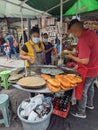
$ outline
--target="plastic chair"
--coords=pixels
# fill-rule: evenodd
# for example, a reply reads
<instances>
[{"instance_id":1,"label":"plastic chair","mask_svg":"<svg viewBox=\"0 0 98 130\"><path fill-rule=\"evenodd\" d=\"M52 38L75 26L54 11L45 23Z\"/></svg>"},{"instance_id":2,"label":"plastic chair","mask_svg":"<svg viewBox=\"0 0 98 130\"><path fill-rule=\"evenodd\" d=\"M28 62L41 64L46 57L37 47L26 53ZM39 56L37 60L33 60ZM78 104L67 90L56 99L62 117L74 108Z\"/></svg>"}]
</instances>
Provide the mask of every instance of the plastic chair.
<instances>
[{"instance_id":1,"label":"plastic chair","mask_svg":"<svg viewBox=\"0 0 98 130\"><path fill-rule=\"evenodd\" d=\"M3 119L0 119L0 124L4 123L6 127L9 127L10 125L10 116L8 106L9 108L9 96L5 94L0 94L0 109L2 113L3 117Z\"/></svg>"},{"instance_id":2,"label":"plastic chair","mask_svg":"<svg viewBox=\"0 0 98 130\"><path fill-rule=\"evenodd\" d=\"M4 71L0 72L0 79L1 77L0 85L4 87L5 89L9 89L8 88L10 85L8 81L9 74L12 72L8 70L6 71Z\"/></svg>"}]
</instances>

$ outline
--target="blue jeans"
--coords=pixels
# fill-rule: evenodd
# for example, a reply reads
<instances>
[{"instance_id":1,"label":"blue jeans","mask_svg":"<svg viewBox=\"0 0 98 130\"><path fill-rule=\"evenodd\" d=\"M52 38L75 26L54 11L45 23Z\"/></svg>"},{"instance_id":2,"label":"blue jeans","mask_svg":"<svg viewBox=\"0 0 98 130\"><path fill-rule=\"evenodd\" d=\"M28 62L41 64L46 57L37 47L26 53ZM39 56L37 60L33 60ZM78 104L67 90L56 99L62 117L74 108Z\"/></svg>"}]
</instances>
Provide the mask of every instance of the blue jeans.
<instances>
[{"instance_id":1,"label":"blue jeans","mask_svg":"<svg viewBox=\"0 0 98 130\"><path fill-rule=\"evenodd\" d=\"M2 51L3 55L5 55L4 48L4 46L2 44L0 47L1 49L1 53Z\"/></svg>"},{"instance_id":2,"label":"blue jeans","mask_svg":"<svg viewBox=\"0 0 98 130\"><path fill-rule=\"evenodd\" d=\"M96 78L97 77L93 77L91 78L86 78L84 85L82 96L82 98L79 102L78 100L78 112L82 114L85 114L86 109L86 105L91 106L93 106L93 102L94 92L94 81Z\"/></svg>"},{"instance_id":3,"label":"blue jeans","mask_svg":"<svg viewBox=\"0 0 98 130\"><path fill-rule=\"evenodd\" d=\"M10 50L10 57L11 59L11 55L12 51L13 51L17 59L18 57L18 53L17 53L15 48L13 47L11 47Z\"/></svg>"}]
</instances>

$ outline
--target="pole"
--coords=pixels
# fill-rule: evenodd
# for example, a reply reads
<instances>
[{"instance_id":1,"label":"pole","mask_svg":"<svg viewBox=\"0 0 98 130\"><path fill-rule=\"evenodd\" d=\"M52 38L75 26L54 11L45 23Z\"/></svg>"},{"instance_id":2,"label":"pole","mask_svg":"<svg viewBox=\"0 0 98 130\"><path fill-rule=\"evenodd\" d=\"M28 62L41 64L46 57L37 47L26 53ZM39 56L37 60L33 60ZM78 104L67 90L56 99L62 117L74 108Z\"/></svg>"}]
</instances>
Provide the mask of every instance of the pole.
<instances>
[{"instance_id":1,"label":"pole","mask_svg":"<svg viewBox=\"0 0 98 130\"><path fill-rule=\"evenodd\" d=\"M23 32L24 28L23 23L23 17L22 6L21 9L21 26L22 38L22 42L24 45L24 36Z\"/></svg>"},{"instance_id":2,"label":"pole","mask_svg":"<svg viewBox=\"0 0 98 130\"><path fill-rule=\"evenodd\" d=\"M62 30L63 18L63 0L60 0L60 38L61 36L60 41L60 60L62 60L62 55L61 57L62 51Z\"/></svg>"},{"instance_id":3,"label":"pole","mask_svg":"<svg viewBox=\"0 0 98 130\"><path fill-rule=\"evenodd\" d=\"M21 26L22 38L22 42L24 45L24 36L23 32L24 28L23 23L23 17L22 6L20 10L21 14ZM25 65L25 61L24 61L25 73L26 77L27 75L27 70Z\"/></svg>"},{"instance_id":4,"label":"pole","mask_svg":"<svg viewBox=\"0 0 98 130\"><path fill-rule=\"evenodd\" d=\"M76 2L76 19L78 16L78 0Z\"/></svg>"},{"instance_id":5,"label":"pole","mask_svg":"<svg viewBox=\"0 0 98 130\"><path fill-rule=\"evenodd\" d=\"M20 11L21 13L21 24L22 36L22 41L24 45L24 36L23 32L24 28L23 23L23 14L22 7L23 9L22 5L28 0L24 0L26 1L21 2L20 6L21 5ZM27 76L27 69L25 64L25 60L24 62L25 72L25 76Z\"/></svg>"},{"instance_id":6,"label":"pole","mask_svg":"<svg viewBox=\"0 0 98 130\"><path fill-rule=\"evenodd\" d=\"M30 18L27 18L28 31L28 40L30 40L30 32L31 26L31 22Z\"/></svg>"}]
</instances>

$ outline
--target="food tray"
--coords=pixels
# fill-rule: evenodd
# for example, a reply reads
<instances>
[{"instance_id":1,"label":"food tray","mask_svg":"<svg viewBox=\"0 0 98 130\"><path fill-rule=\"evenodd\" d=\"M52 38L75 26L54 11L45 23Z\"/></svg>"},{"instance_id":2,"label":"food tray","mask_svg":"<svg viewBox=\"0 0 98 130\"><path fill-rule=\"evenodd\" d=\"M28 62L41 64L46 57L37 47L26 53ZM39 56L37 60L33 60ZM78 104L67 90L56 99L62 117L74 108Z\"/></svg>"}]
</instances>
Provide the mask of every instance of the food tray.
<instances>
[{"instance_id":1,"label":"food tray","mask_svg":"<svg viewBox=\"0 0 98 130\"><path fill-rule=\"evenodd\" d=\"M53 68L50 69L60 69L65 72L62 74L75 74L79 76L81 75L72 69L65 67L61 67L55 68L57 67ZM33 71L38 74L40 75L41 73L42 75L41 70L43 68L33 68ZM48 68L48 67L47 66L47 68ZM51 75L51 74L50 73L50 75ZM52 76L53 76L53 75L52 74Z\"/></svg>"}]
</instances>

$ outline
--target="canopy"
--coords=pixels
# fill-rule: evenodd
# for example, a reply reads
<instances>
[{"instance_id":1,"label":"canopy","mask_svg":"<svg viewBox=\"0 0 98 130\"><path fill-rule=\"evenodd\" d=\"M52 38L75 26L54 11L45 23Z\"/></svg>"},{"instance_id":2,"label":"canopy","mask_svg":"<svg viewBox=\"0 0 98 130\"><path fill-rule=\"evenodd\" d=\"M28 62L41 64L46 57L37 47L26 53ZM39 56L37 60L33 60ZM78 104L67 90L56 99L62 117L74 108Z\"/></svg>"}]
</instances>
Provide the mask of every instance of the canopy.
<instances>
[{"instance_id":1,"label":"canopy","mask_svg":"<svg viewBox=\"0 0 98 130\"><path fill-rule=\"evenodd\" d=\"M77 0L77 2L76 2L65 12L64 16L73 15L85 13L89 12L87 13L94 11L98 11L98 0Z\"/></svg>"},{"instance_id":2,"label":"canopy","mask_svg":"<svg viewBox=\"0 0 98 130\"><path fill-rule=\"evenodd\" d=\"M26 4L25 5L25 1L26 1L28 0L24 0L24 2L22 2L18 0L0 0L0 17L21 17L21 11L22 13L23 18L31 18L36 16L37 17L41 16L43 13L42 11L38 11L38 10L32 8ZM44 15L49 15L45 13Z\"/></svg>"},{"instance_id":3,"label":"canopy","mask_svg":"<svg viewBox=\"0 0 98 130\"><path fill-rule=\"evenodd\" d=\"M54 16L60 16L60 0L27 0L27 2L26 3L33 8L46 12L53 15ZM65 12L66 11L74 4L76 0L62 0L63 2L63 15ZM22 1L24 0L20 0Z\"/></svg>"},{"instance_id":4,"label":"canopy","mask_svg":"<svg viewBox=\"0 0 98 130\"><path fill-rule=\"evenodd\" d=\"M63 12L64 16L68 16L75 15L78 13L79 14L83 13L81 14L85 13L95 11L97 10L98 12L98 0L63 0ZM60 16L60 0L27 0L27 2L26 3L33 8L46 12L53 15L54 16ZM20 0L22 1L24 0ZM77 3L78 1L78 5Z\"/></svg>"}]
</instances>

